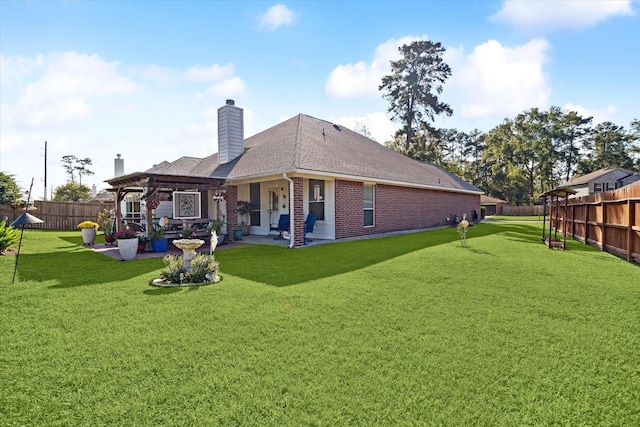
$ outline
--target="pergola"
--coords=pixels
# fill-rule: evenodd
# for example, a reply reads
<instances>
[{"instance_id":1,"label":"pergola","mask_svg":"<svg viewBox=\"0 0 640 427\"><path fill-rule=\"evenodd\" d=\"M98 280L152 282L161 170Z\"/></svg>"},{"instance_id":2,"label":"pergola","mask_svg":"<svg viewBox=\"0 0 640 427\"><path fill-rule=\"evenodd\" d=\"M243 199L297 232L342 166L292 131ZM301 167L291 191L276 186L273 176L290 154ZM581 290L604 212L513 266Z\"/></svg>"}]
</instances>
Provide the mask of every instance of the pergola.
<instances>
[{"instance_id":1,"label":"pergola","mask_svg":"<svg viewBox=\"0 0 640 427\"><path fill-rule=\"evenodd\" d=\"M569 187L558 187L544 193L540 196L543 200L543 204L545 208L543 212L543 228L542 241L551 249L555 247L566 249L566 236L567 232L566 227L567 221L566 217L568 196L578 193L577 191ZM564 198L563 231L563 241L561 242L557 239L558 225L558 220L559 202L560 198ZM551 237L552 231L551 211L553 207L554 198L555 196L556 208L556 220L555 233L553 238ZM549 197L549 232L548 236L545 235L546 231L546 211L547 197Z\"/></svg>"},{"instance_id":2,"label":"pergola","mask_svg":"<svg viewBox=\"0 0 640 427\"><path fill-rule=\"evenodd\" d=\"M114 191L116 200L117 230L121 228L120 220L122 219L121 204L127 194L132 193L142 193L141 200L146 200L146 209L145 224L147 232L152 229L152 210L156 208L161 200L167 200L169 194L175 191L197 191L201 192L210 190L215 191L222 191L225 181L224 179L211 177L159 174L140 172L136 172L107 180L106 182L113 187L107 191Z\"/></svg>"}]
</instances>

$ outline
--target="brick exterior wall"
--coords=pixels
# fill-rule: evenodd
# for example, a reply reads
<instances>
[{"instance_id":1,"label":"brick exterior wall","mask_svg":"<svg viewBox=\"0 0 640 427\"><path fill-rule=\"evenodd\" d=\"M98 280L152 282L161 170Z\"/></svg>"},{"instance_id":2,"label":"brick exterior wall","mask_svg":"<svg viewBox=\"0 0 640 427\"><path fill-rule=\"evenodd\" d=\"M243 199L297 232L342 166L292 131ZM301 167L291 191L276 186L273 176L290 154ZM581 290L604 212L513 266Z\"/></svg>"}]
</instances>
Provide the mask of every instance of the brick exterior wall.
<instances>
[{"instance_id":1,"label":"brick exterior wall","mask_svg":"<svg viewBox=\"0 0 640 427\"><path fill-rule=\"evenodd\" d=\"M236 211L237 201L237 186L225 186L226 193L226 197L225 197L227 209L226 215L227 227L227 232L229 240L233 240L233 232L238 226Z\"/></svg>"},{"instance_id":2,"label":"brick exterior wall","mask_svg":"<svg viewBox=\"0 0 640 427\"><path fill-rule=\"evenodd\" d=\"M294 184L294 195L293 200L289 203L293 202L294 214L294 246L304 246L304 219L305 221L304 214L303 183L304 181L302 177L292 177Z\"/></svg>"},{"instance_id":3,"label":"brick exterior wall","mask_svg":"<svg viewBox=\"0 0 640 427\"><path fill-rule=\"evenodd\" d=\"M453 225L455 216L466 213L470 221L473 208L480 214L480 196L476 195L394 186L382 184L375 185L374 226L370 227L363 227L363 183L343 180L335 180L335 187L336 209L335 213L336 229L336 239L397 231L427 228L440 226Z\"/></svg>"}]
</instances>

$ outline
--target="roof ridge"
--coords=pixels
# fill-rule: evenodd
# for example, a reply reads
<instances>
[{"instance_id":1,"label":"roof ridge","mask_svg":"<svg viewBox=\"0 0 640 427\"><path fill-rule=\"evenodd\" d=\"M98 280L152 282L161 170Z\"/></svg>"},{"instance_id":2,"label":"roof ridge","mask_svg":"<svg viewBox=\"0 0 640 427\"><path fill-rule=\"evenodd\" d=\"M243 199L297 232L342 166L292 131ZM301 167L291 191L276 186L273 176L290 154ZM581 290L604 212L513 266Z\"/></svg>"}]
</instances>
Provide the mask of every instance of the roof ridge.
<instances>
[{"instance_id":1,"label":"roof ridge","mask_svg":"<svg viewBox=\"0 0 640 427\"><path fill-rule=\"evenodd\" d=\"M298 119L297 123L296 136L294 142L294 156L293 163L294 161L293 167L296 169L300 167L301 155L300 150L301 144L300 142L302 130L302 122L303 114L298 114Z\"/></svg>"}]
</instances>

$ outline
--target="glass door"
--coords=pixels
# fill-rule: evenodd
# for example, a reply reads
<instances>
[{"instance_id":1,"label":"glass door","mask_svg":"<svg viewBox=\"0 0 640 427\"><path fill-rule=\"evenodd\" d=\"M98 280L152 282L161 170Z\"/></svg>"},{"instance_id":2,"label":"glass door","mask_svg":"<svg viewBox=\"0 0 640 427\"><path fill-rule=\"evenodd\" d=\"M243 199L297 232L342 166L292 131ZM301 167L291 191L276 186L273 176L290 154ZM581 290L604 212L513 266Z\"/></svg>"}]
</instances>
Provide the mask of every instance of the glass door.
<instances>
[{"instance_id":1,"label":"glass door","mask_svg":"<svg viewBox=\"0 0 640 427\"><path fill-rule=\"evenodd\" d=\"M273 229L277 227L279 218L279 198L280 196L279 189L270 189L268 194L269 202L269 218L270 228Z\"/></svg>"}]
</instances>

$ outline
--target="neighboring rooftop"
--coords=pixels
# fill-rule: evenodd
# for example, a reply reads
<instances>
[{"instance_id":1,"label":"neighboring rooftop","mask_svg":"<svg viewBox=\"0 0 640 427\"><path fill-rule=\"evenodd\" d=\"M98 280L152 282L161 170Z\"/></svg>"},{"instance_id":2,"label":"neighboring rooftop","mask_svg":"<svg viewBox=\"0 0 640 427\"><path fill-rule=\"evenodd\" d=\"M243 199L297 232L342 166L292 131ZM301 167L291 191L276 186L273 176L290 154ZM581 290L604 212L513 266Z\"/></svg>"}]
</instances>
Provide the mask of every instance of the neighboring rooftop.
<instances>
[{"instance_id":1,"label":"neighboring rooftop","mask_svg":"<svg viewBox=\"0 0 640 427\"><path fill-rule=\"evenodd\" d=\"M602 176L614 171L619 171L627 174L627 176L637 174L637 172L632 171L624 169L614 168L604 168L581 176L570 180L560 185L560 186L564 187L573 186L585 185L592 181L597 179Z\"/></svg>"}]
</instances>

